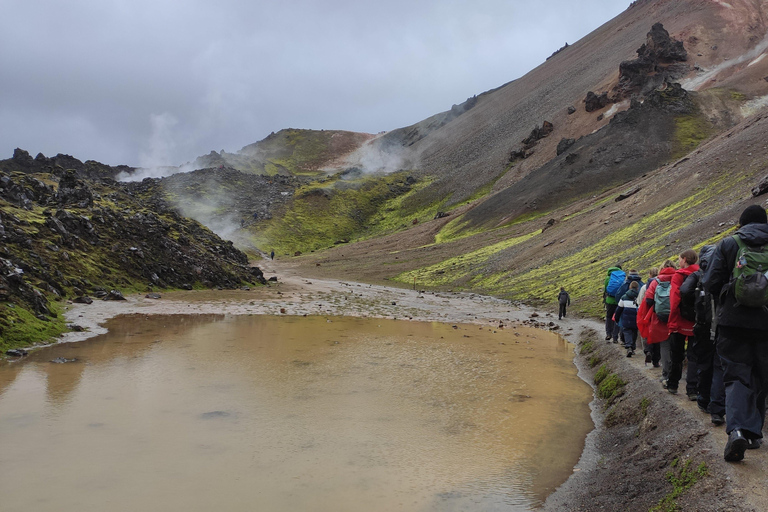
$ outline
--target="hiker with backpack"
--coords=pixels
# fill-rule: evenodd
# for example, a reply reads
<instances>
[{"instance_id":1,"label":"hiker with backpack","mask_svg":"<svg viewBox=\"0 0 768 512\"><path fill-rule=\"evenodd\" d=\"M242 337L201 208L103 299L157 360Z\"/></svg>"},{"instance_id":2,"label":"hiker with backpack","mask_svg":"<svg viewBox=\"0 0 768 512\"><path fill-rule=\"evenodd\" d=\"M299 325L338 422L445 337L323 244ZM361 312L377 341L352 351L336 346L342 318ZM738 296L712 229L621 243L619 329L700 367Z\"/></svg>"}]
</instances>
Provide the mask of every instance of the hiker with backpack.
<instances>
[{"instance_id":1,"label":"hiker with backpack","mask_svg":"<svg viewBox=\"0 0 768 512\"><path fill-rule=\"evenodd\" d=\"M606 276L604 280L603 301L606 310L605 325L606 335L605 340L618 344L619 332L619 327L613 319L618 303L618 299L614 296L624 282L626 275L619 264L608 269Z\"/></svg>"},{"instance_id":2,"label":"hiker with backpack","mask_svg":"<svg viewBox=\"0 0 768 512\"><path fill-rule=\"evenodd\" d=\"M659 344L660 356L662 368L662 383L666 389L671 362L668 339L669 333L667 323L670 309L669 296L672 277L676 271L675 264L670 260L666 260L659 272L658 276L649 282L642 302L639 307L637 319L639 330L647 340L648 345Z\"/></svg>"},{"instance_id":3,"label":"hiker with backpack","mask_svg":"<svg viewBox=\"0 0 768 512\"><path fill-rule=\"evenodd\" d=\"M703 274L708 266L715 249L715 245L705 245L699 253L699 270L688 276L680 288L681 300L681 313L689 307L683 304L692 301L694 313L694 335L693 350L695 355L697 372L697 404L699 409L709 414L713 424L720 425L724 423L725 409L725 394L722 375L722 368L715 344L715 322L713 322L713 311L712 296L704 290L702 279Z\"/></svg>"},{"instance_id":4,"label":"hiker with backpack","mask_svg":"<svg viewBox=\"0 0 768 512\"><path fill-rule=\"evenodd\" d=\"M639 343L643 348L645 356L645 364L652 363L653 367L660 367L660 349L659 344L648 344L645 336L638 327L638 333ZM638 308L643 301L648 284L658 275L659 269L658 267L654 267L649 270L649 281L640 287L636 301Z\"/></svg>"},{"instance_id":5,"label":"hiker with backpack","mask_svg":"<svg viewBox=\"0 0 768 512\"><path fill-rule=\"evenodd\" d=\"M638 294L639 286L637 281L631 281L629 288L620 300L615 315L624 335L624 347L626 350L626 357L632 357L636 351L637 325L636 321L637 313L637 308L636 301Z\"/></svg>"},{"instance_id":6,"label":"hiker with backpack","mask_svg":"<svg viewBox=\"0 0 768 512\"><path fill-rule=\"evenodd\" d=\"M561 287L558 295L559 311L559 320L566 316L566 307L570 305L570 297L567 291L565 291L564 287Z\"/></svg>"},{"instance_id":7,"label":"hiker with backpack","mask_svg":"<svg viewBox=\"0 0 768 512\"><path fill-rule=\"evenodd\" d=\"M643 284L642 279L637 270L631 269L626 275L625 279L614 295L618 302L626 294L629 289L632 282L638 282L638 288L644 285Z\"/></svg>"},{"instance_id":8,"label":"hiker with backpack","mask_svg":"<svg viewBox=\"0 0 768 512\"><path fill-rule=\"evenodd\" d=\"M682 376L683 363L687 356L688 366L686 378L686 394L690 400L697 400L697 387L696 360L693 351L693 342L695 314L693 300L688 296L684 302L681 297L680 287L688 276L699 270L697 253L691 249L682 252L679 256L677 269L670 282L670 310L668 319L669 339L671 362L667 383L667 391L672 394L677 394L679 382Z\"/></svg>"},{"instance_id":9,"label":"hiker with backpack","mask_svg":"<svg viewBox=\"0 0 768 512\"><path fill-rule=\"evenodd\" d=\"M726 399L726 430L728 437L724 452L724 460L731 462L743 460L746 449L760 447L768 390L768 299L768 280L764 273L768 268L768 219L765 209L758 205L751 205L744 210L739 219L739 228L734 235L723 239L717 246L702 278L705 290L712 294L716 307L717 329L717 349L722 362Z\"/></svg>"}]
</instances>

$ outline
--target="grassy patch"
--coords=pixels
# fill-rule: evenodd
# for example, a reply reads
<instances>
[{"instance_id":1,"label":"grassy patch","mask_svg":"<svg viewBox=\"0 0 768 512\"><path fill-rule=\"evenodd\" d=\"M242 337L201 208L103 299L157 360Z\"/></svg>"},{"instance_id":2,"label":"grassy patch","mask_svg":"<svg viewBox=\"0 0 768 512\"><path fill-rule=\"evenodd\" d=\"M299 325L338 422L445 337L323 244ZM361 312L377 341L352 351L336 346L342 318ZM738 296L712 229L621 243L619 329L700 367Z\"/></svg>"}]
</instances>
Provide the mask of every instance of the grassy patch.
<instances>
[{"instance_id":1,"label":"grassy patch","mask_svg":"<svg viewBox=\"0 0 768 512\"><path fill-rule=\"evenodd\" d=\"M590 339L581 343L579 352L582 356L583 355L589 354L595 350L595 344L594 340Z\"/></svg>"},{"instance_id":2,"label":"grassy patch","mask_svg":"<svg viewBox=\"0 0 768 512\"><path fill-rule=\"evenodd\" d=\"M648 397L643 397L640 402L640 410L642 417L646 417L648 412L648 409L651 403L650 399L646 398Z\"/></svg>"},{"instance_id":3,"label":"grassy patch","mask_svg":"<svg viewBox=\"0 0 768 512\"><path fill-rule=\"evenodd\" d=\"M328 179L306 185L299 189L284 215L270 223L263 231L256 235L254 241L257 246L272 247L280 254L291 254L298 251L305 252L331 247L335 242L369 238L406 228L414 223L431 220L439 209L441 203L409 208L403 206L408 197L427 186L430 182L413 183L405 171L382 176L366 177L355 180Z\"/></svg>"},{"instance_id":4,"label":"grassy patch","mask_svg":"<svg viewBox=\"0 0 768 512\"><path fill-rule=\"evenodd\" d=\"M626 384L617 374L611 372L607 366L604 363L595 374L594 381L597 386L597 393L598 397L607 400L609 404L617 397L621 395Z\"/></svg>"},{"instance_id":5,"label":"grassy patch","mask_svg":"<svg viewBox=\"0 0 768 512\"><path fill-rule=\"evenodd\" d=\"M414 279L422 285L434 287L448 284L467 276L475 274L479 268L495 254L524 242L541 233L539 229L531 233L508 239L443 261L439 263L400 274L394 278L398 282L411 283Z\"/></svg>"},{"instance_id":6,"label":"grassy patch","mask_svg":"<svg viewBox=\"0 0 768 512\"><path fill-rule=\"evenodd\" d=\"M674 459L671 465L671 470L667 472L666 478L673 487L671 492L662 498L657 505L651 508L649 512L674 512L681 509L676 502L677 498L687 491L701 479L708 475L708 467L704 462L693 468L693 462L690 458L681 465L679 457Z\"/></svg>"},{"instance_id":7,"label":"grassy patch","mask_svg":"<svg viewBox=\"0 0 768 512\"><path fill-rule=\"evenodd\" d=\"M710 137L713 133L713 129L709 121L702 115L698 113L693 115L677 116L674 121L675 127L672 152L672 157L675 159L683 157L694 149L703 141Z\"/></svg>"},{"instance_id":8,"label":"grassy patch","mask_svg":"<svg viewBox=\"0 0 768 512\"><path fill-rule=\"evenodd\" d=\"M592 368L593 368L602 362L602 358L596 355L594 355L589 358L588 363L591 369Z\"/></svg>"},{"instance_id":9,"label":"grassy patch","mask_svg":"<svg viewBox=\"0 0 768 512\"><path fill-rule=\"evenodd\" d=\"M67 330L64 318L60 313L60 307L54 302L49 304L49 309L57 315L46 320L39 319L27 309L8 303L0 304L0 351L4 352L10 348L30 346L30 345L55 338Z\"/></svg>"}]
</instances>

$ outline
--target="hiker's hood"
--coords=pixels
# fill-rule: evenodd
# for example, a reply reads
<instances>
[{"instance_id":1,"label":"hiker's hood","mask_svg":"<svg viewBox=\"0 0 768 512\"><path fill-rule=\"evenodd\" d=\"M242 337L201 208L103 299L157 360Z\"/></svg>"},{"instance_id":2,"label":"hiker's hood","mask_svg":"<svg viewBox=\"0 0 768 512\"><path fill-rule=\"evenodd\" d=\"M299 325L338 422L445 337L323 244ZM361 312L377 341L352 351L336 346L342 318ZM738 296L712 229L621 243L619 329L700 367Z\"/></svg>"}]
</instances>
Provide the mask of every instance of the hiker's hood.
<instances>
[{"instance_id":1,"label":"hiker's hood","mask_svg":"<svg viewBox=\"0 0 768 512\"><path fill-rule=\"evenodd\" d=\"M665 267L660 270L658 276L659 280L664 281L669 281L675 273L678 270L673 267Z\"/></svg>"},{"instance_id":2,"label":"hiker's hood","mask_svg":"<svg viewBox=\"0 0 768 512\"><path fill-rule=\"evenodd\" d=\"M754 246L759 246L768 244L768 224L756 223L752 223L740 228L736 233L747 245Z\"/></svg>"},{"instance_id":3,"label":"hiker's hood","mask_svg":"<svg viewBox=\"0 0 768 512\"><path fill-rule=\"evenodd\" d=\"M702 271L705 271L711 259L716 247L715 245L706 245L700 250L699 261L699 266Z\"/></svg>"},{"instance_id":4,"label":"hiker's hood","mask_svg":"<svg viewBox=\"0 0 768 512\"><path fill-rule=\"evenodd\" d=\"M611 273L615 271L619 271L623 270L619 267L611 267L607 270L607 274L609 277Z\"/></svg>"}]
</instances>

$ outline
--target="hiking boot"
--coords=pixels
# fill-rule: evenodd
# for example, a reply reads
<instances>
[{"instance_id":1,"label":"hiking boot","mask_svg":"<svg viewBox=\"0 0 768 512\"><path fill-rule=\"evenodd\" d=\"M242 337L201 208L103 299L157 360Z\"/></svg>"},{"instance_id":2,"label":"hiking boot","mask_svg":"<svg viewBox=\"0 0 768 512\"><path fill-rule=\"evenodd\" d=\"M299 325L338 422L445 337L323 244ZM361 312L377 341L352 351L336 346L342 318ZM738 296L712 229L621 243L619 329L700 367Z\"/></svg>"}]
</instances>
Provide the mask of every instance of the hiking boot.
<instances>
[{"instance_id":1,"label":"hiking boot","mask_svg":"<svg viewBox=\"0 0 768 512\"><path fill-rule=\"evenodd\" d=\"M653 367L655 368L659 368L661 366L659 362L653 362Z\"/></svg>"},{"instance_id":2,"label":"hiking boot","mask_svg":"<svg viewBox=\"0 0 768 512\"><path fill-rule=\"evenodd\" d=\"M687 396L690 401L697 401L698 399L698 394L694 392L691 392L687 393Z\"/></svg>"},{"instance_id":3,"label":"hiking boot","mask_svg":"<svg viewBox=\"0 0 768 512\"><path fill-rule=\"evenodd\" d=\"M720 414L713 414L715 413L711 414L711 423L717 426L724 424L725 422L724 416Z\"/></svg>"},{"instance_id":4,"label":"hiking boot","mask_svg":"<svg viewBox=\"0 0 768 512\"><path fill-rule=\"evenodd\" d=\"M678 390L677 388L667 387L667 391L671 394L676 395L678 394Z\"/></svg>"},{"instance_id":5,"label":"hiking boot","mask_svg":"<svg viewBox=\"0 0 768 512\"><path fill-rule=\"evenodd\" d=\"M724 457L725 461L732 462L741 461L744 457L744 453L749 445L749 441L747 440L739 429L734 429L728 436L728 440L724 452Z\"/></svg>"},{"instance_id":6,"label":"hiking boot","mask_svg":"<svg viewBox=\"0 0 768 512\"><path fill-rule=\"evenodd\" d=\"M635 353L631 350L633 349L627 349L626 356L627 357L633 357L631 356Z\"/></svg>"},{"instance_id":7,"label":"hiking boot","mask_svg":"<svg viewBox=\"0 0 768 512\"><path fill-rule=\"evenodd\" d=\"M645 354L645 364L651 363L652 361L652 354L647 352Z\"/></svg>"},{"instance_id":8,"label":"hiking boot","mask_svg":"<svg viewBox=\"0 0 768 512\"><path fill-rule=\"evenodd\" d=\"M608 334L605 338L606 341L609 341L613 338L609 335Z\"/></svg>"},{"instance_id":9,"label":"hiking boot","mask_svg":"<svg viewBox=\"0 0 768 512\"><path fill-rule=\"evenodd\" d=\"M762 439L748 439L748 444L747 449L758 449L760 448L762 443Z\"/></svg>"},{"instance_id":10,"label":"hiking boot","mask_svg":"<svg viewBox=\"0 0 768 512\"><path fill-rule=\"evenodd\" d=\"M700 410L705 413L709 413L709 411L708 406L703 406L701 402L698 401L698 398L697 401L697 405Z\"/></svg>"},{"instance_id":11,"label":"hiking boot","mask_svg":"<svg viewBox=\"0 0 768 512\"><path fill-rule=\"evenodd\" d=\"M664 389L668 389L668 383L667 379L662 379L661 382L662 386Z\"/></svg>"}]
</instances>

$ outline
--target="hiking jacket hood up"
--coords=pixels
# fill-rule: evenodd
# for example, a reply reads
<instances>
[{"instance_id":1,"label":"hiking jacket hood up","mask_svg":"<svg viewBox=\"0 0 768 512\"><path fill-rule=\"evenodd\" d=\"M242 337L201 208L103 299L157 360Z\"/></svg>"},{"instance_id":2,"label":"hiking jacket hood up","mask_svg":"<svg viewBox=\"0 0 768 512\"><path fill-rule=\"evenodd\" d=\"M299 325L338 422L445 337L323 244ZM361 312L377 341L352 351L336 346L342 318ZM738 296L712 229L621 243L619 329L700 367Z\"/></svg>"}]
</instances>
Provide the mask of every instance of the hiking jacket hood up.
<instances>
[{"instance_id":1,"label":"hiking jacket hood up","mask_svg":"<svg viewBox=\"0 0 768 512\"><path fill-rule=\"evenodd\" d=\"M670 312L668 322L668 328L670 333L675 332L689 336L693 336L694 321L683 318L680 311L681 294L680 289L686 278L698 270L700 268L696 263L685 268L678 269L674 274L671 281L670 296Z\"/></svg>"},{"instance_id":2,"label":"hiking jacket hood up","mask_svg":"<svg viewBox=\"0 0 768 512\"><path fill-rule=\"evenodd\" d=\"M731 279L738 251L738 245L732 237L727 237L718 244L702 278L703 284L706 290L711 293L716 305L718 326L736 327L763 330L768 331L768 307L754 308L737 305L731 284ZM768 244L768 224L751 223L740 228L736 233L748 246L760 246Z\"/></svg>"}]
</instances>

